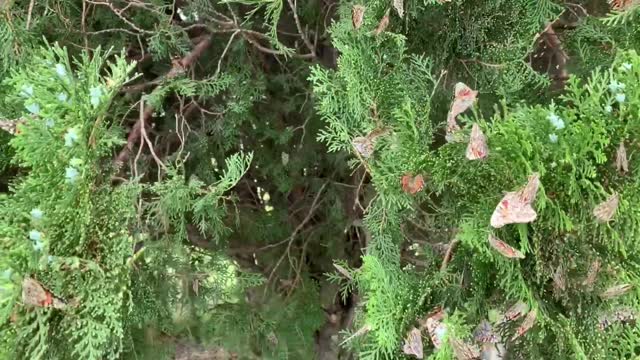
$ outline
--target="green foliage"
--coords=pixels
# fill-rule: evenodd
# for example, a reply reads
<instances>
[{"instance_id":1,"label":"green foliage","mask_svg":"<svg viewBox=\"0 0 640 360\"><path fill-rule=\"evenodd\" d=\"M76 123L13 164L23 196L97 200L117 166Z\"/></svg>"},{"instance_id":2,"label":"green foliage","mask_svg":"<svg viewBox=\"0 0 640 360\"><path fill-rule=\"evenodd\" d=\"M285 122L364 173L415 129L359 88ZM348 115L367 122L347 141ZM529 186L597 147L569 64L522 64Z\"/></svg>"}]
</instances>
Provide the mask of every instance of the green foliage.
<instances>
[{"instance_id":1,"label":"green foliage","mask_svg":"<svg viewBox=\"0 0 640 360\"><path fill-rule=\"evenodd\" d=\"M111 100L121 87L132 79L128 75L133 67L120 55L109 61L111 54L97 49L91 58L85 57L71 61L62 47L41 49L40 55L22 70L13 72L4 84L12 87L15 95L6 98L7 108L16 109L25 122L11 144L15 151L15 162L31 171L12 185L12 194L3 196L0 210L3 220L0 229L3 250L0 259L5 276L3 280L2 319L15 318L10 322L3 321L1 330L7 351L14 358L64 358L71 356L86 359L121 358L129 334L142 324L153 322L169 326L179 304L191 302L189 294L184 292L184 283L199 282L200 308L237 300L239 289L256 281L236 276L236 269L225 257L200 254L182 243L188 238L185 217L192 216L202 235L219 236L223 230L225 193L239 181L251 162L251 155L237 154L226 159L225 168L216 182L208 185L194 179L186 183L178 168L169 172L166 180L149 187L133 182L114 187L109 180L114 171L103 161L114 147L123 145L109 115ZM56 296L69 303L64 310L35 309L19 305L20 283L25 276L34 277ZM135 214L140 205L149 216L143 221ZM217 274L186 279L183 274ZM145 246L134 254L134 245L142 241ZM132 235L127 229L136 228Z\"/></svg>"}]
</instances>

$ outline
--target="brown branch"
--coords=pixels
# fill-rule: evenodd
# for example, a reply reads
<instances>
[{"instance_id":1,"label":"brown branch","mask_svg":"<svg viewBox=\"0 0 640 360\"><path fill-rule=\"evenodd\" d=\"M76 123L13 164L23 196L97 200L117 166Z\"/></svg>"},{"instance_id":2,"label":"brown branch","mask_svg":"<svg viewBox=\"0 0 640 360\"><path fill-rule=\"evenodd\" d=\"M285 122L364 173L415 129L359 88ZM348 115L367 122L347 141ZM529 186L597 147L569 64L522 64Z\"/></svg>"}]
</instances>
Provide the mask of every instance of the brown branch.
<instances>
[{"instance_id":1,"label":"brown branch","mask_svg":"<svg viewBox=\"0 0 640 360\"><path fill-rule=\"evenodd\" d=\"M315 57L316 51L315 46L312 44L307 35L302 28L302 26L296 10L297 1L293 0L288 0L289 5L292 10L297 29L304 43L309 50L311 54Z\"/></svg>"},{"instance_id":2,"label":"brown branch","mask_svg":"<svg viewBox=\"0 0 640 360\"><path fill-rule=\"evenodd\" d=\"M128 160L131 151L142 134L142 127L145 123L148 124L152 122L151 118L154 111L154 108L147 103L141 116L140 120L136 122L128 136L126 145L119 153L115 161L116 167L121 166L124 162ZM211 44L212 40L212 36L209 36L196 45L192 51L180 60L174 62L173 66L169 72L165 75L165 79L171 79L181 74L195 62Z\"/></svg>"}]
</instances>

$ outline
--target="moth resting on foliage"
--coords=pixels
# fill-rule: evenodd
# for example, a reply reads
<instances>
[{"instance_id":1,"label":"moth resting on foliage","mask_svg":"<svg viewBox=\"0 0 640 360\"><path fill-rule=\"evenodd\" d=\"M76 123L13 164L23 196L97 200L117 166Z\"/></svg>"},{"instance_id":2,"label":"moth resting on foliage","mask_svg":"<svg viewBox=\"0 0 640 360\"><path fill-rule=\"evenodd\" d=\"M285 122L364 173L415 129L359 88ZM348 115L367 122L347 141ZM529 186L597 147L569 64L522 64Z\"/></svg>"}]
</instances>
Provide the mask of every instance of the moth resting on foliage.
<instances>
[{"instance_id":1,"label":"moth resting on foliage","mask_svg":"<svg viewBox=\"0 0 640 360\"><path fill-rule=\"evenodd\" d=\"M614 192L608 199L598 205L594 208L593 213L594 217L601 223L608 222L612 220L615 213L619 204L619 195Z\"/></svg>"},{"instance_id":2,"label":"moth resting on foliage","mask_svg":"<svg viewBox=\"0 0 640 360\"><path fill-rule=\"evenodd\" d=\"M590 265L585 279L582 283L582 285L591 287L595 282L599 271L601 266L600 260L599 259L595 259Z\"/></svg>"},{"instance_id":3,"label":"moth resting on foliage","mask_svg":"<svg viewBox=\"0 0 640 360\"><path fill-rule=\"evenodd\" d=\"M451 337L449 339L450 345L451 345L455 355L458 360L474 360L480 358L480 352L476 345L472 345L465 342L459 339Z\"/></svg>"},{"instance_id":4,"label":"moth resting on foliage","mask_svg":"<svg viewBox=\"0 0 640 360\"><path fill-rule=\"evenodd\" d=\"M497 206L492 215L490 222L491 226L495 228L500 228L507 224L522 223L528 223L532 222L536 219L537 214L532 205L538 190L540 183L538 174L536 173L529 176L528 183L522 188L515 192L510 192L506 193Z\"/></svg>"},{"instance_id":5,"label":"moth resting on foliage","mask_svg":"<svg viewBox=\"0 0 640 360\"><path fill-rule=\"evenodd\" d=\"M423 346L421 333L420 329L413 327L407 334L403 347L403 352L408 355L413 355L419 359L423 359Z\"/></svg>"},{"instance_id":6,"label":"moth resting on foliage","mask_svg":"<svg viewBox=\"0 0 640 360\"><path fill-rule=\"evenodd\" d=\"M404 14L404 1L402 0L393 0L393 6L394 8L397 12L400 18L402 18Z\"/></svg>"},{"instance_id":7,"label":"moth resting on foliage","mask_svg":"<svg viewBox=\"0 0 640 360\"><path fill-rule=\"evenodd\" d=\"M556 269L553 275L553 279L554 289L557 292L562 292L566 290L567 283L566 280L566 275L564 267L563 267L561 263Z\"/></svg>"},{"instance_id":8,"label":"moth resting on foliage","mask_svg":"<svg viewBox=\"0 0 640 360\"><path fill-rule=\"evenodd\" d=\"M523 335L528 331L535 325L535 321L537 316L537 311L533 308L527 315L520 326L516 329L516 333L514 335L511 340L512 341L516 340L519 337Z\"/></svg>"},{"instance_id":9,"label":"moth resting on foliage","mask_svg":"<svg viewBox=\"0 0 640 360\"><path fill-rule=\"evenodd\" d=\"M632 287L632 285L630 284L620 284L608 288L603 292L599 295L603 300L607 300L623 295L629 291Z\"/></svg>"},{"instance_id":10,"label":"moth resting on foliage","mask_svg":"<svg viewBox=\"0 0 640 360\"><path fill-rule=\"evenodd\" d=\"M447 128L445 137L448 143L456 140L456 134L460 129L460 128L456 121L457 116L465 111L473 105L476 100L478 92L473 90L464 83L459 82L455 85L454 94L454 99L447 117Z\"/></svg>"},{"instance_id":11,"label":"moth resting on foliage","mask_svg":"<svg viewBox=\"0 0 640 360\"><path fill-rule=\"evenodd\" d=\"M16 135L20 133L20 131L19 127L26 122L24 119L8 120L10 119L0 119L0 129L1 129L7 132L12 135Z\"/></svg>"},{"instance_id":12,"label":"moth resting on foliage","mask_svg":"<svg viewBox=\"0 0 640 360\"><path fill-rule=\"evenodd\" d=\"M496 250L502 255L508 258L518 259L522 259L526 256L523 253L504 242L491 234L489 234L488 239L490 246Z\"/></svg>"},{"instance_id":13,"label":"moth resting on foliage","mask_svg":"<svg viewBox=\"0 0 640 360\"><path fill-rule=\"evenodd\" d=\"M388 8L387 10L382 18L374 32L376 36L384 32L389 24L389 17L390 11Z\"/></svg>"},{"instance_id":14,"label":"moth resting on foliage","mask_svg":"<svg viewBox=\"0 0 640 360\"><path fill-rule=\"evenodd\" d=\"M486 137L477 123L474 123L472 127L470 138L466 152L466 158L469 160L475 160L487 158L489 151Z\"/></svg>"},{"instance_id":15,"label":"moth resting on foliage","mask_svg":"<svg viewBox=\"0 0 640 360\"><path fill-rule=\"evenodd\" d=\"M640 5L640 1L638 0L609 0L609 3L612 9L619 11L625 11L631 9L632 7Z\"/></svg>"},{"instance_id":16,"label":"moth resting on foliage","mask_svg":"<svg viewBox=\"0 0 640 360\"><path fill-rule=\"evenodd\" d=\"M352 22L354 29L358 30L362 25L363 23L364 17L364 13L366 9L363 5L354 5L352 8Z\"/></svg>"},{"instance_id":17,"label":"moth resting on foliage","mask_svg":"<svg viewBox=\"0 0 640 360\"><path fill-rule=\"evenodd\" d=\"M519 301L507 310L503 316L500 322L512 321L516 320L521 317L527 312L529 308L528 305L521 301Z\"/></svg>"},{"instance_id":18,"label":"moth resting on foliage","mask_svg":"<svg viewBox=\"0 0 640 360\"><path fill-rule=\"evenodd\" d=\"M68 305L63 301L44 288L41 283L29 277L25 277L22 284L22 301L24 304L38 307L52 307L56 309L63 309Z\"/></svg>"},{"instance_id":19,"label":"moth resting on foliage","mask_svg":"<svg viewBox=\"0 0 640 360\"><path fill-rule=\"evenodd\" d=\"M496 343L499 341L499 337L497 333L493 329L492 325L487 320L483 320L476 328L474 332L474 340L480 343Z\"/></svg>"},{"instance_id":20,"label":"moth resting on foliage","mask_svg":"<svg viewBox=\"0 0 640 360\"><path fill-rule=\"evenodd\" d=\"M363 158L367 159L373 155L375 145L378 139L389 132L387 129L376 129L372 131L365 137L360 136L356 137L352 140L352 144L356 150Z\"/></svg>"},{"instance_id":21,"label":"moth resting on foliage","mask_svg":"<svg viewBox=\"0 0 640 360\"><path fill-rule=\"evenodd\" d=\"M637 319L637 312L629 307L621 307L611 312L601 315L598 319L598 330L603 331L614 323L619 322L623 324L629 323Z\"/></svg>"},{"instance_id":22,"label":"moth resting on foliage","mask_svg":"<svg viewBox=\"0 0 640 360\"><path fill-rule=\"evenodd\" d=\"M446 325L442 321L444 318L444 309L440 309L428 318L427 317L426 323L426 327L433 344L436 349L440 349L442 346L444 337L447 331Z\"/></svg>"},{"instance_id":23,"label":"moth resting on foliage","mask_svg":"<svg viewBox=\"0 0 640 360\"><path fill-rule=\"evenodd\" d=\"M414 176L410 174L406 174L401 178L401 183L403 191L410 194L415 194L423 189L424 185L424 180L421 174Z\"/></svg>"},{"instance_id":24,"label":"moth resting on foliage","mask_svg":"<svg viewBox=\"0 0 640 360\"><path fill-rule=\"evenodd\" d=\"M628 172L628 161L627 156L626 149L624 145L624 142L621 142L616 154L616 160L615 164L617 171L618 171L623 174Z\"/></svg>"}]
</instances>

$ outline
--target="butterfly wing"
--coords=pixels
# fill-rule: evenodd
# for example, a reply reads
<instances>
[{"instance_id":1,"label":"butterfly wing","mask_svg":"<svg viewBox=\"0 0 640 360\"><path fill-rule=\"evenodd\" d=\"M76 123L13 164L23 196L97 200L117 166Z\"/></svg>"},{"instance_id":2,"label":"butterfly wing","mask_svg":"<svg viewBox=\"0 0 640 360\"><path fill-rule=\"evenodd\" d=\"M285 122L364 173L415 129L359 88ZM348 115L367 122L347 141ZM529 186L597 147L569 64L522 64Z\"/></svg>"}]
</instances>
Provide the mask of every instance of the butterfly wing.
<instances>
[{"instance_id":1,"label":"butterfly wing","mask_svg":"<svg viewBox=\"0 0 640 360\"><path fill-rule=\"evenodd\" d=\"M529 176L527 184L523 188L518 191L518 196L520 201L525 204L530 205L534 200L537 194L540 184L539 175L538 173L534 173Z\"/></svg>"},{"instance_id":2,"label":"butterfly wing","mask_svg":"<svg viewBox=\"0 0 640 360\"><path fill-rule=\"evenodd\" d=\"M521 259L525 257L523 253L516 249L510 246L506 243L494 236L490 234L488 239L490 246L496 250L502 255L509 258Z\"/></svg>"}]
</instances>

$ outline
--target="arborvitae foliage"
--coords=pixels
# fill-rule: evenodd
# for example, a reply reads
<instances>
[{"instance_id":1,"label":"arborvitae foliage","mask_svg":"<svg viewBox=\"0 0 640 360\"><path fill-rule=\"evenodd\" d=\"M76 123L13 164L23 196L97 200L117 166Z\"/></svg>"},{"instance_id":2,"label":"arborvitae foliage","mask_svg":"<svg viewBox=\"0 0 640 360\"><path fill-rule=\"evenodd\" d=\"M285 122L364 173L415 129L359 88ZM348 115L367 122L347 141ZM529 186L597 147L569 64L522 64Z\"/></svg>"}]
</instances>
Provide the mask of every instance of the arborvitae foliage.
<instances>
[{"instance_id":1,"label":"arborvitae foliage","mask_svg":"<svg viewBox=\"0 0 640 360\"><path fill-rule=\"evenodd\" d=\"M392 359L416 357L402 352L410 329L419 328L425 359L466 359L454 345L463 341L489 359L626 359L637 357L640 332L636 324L640 299L638 139L640 132L640 31L637 20L640 6L634 1L451 0L297 1L293 0L191 1L8 1L0 2L0 275L0 359L185 359L208 358L276 359ZM506 193L520 190L535 173L541 182L532 205L537 214L534 221L494 228L490 219ZM447 143L447 118L459 81L478 91L477 101L456 120L462 129ZM499 336L500 354L491 356L473 334L482 321L488 321ZM485 135L489 156L471 161L465 156L473 124ZM525 317L504 321L510 306L521 303L537 315L528 330L514 337ZM493 236L519 252L516 259L504 257L489 242ZM602 221L602 203L615 195L619 201L611 220ZM447 329L432 342L436 312Z\"/></svg>"}]
</instances>

